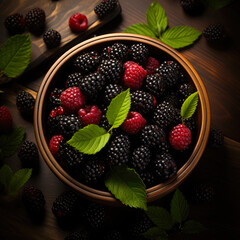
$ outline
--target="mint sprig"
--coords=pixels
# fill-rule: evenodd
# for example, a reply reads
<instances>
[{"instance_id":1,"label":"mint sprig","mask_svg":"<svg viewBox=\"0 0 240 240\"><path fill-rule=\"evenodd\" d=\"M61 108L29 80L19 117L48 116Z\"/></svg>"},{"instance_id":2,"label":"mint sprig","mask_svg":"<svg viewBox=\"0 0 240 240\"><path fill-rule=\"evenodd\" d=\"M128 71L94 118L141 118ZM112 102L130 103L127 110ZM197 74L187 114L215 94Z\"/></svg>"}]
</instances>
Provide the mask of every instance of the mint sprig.
<instances>
[{"instance_id":1,"label":"mint sprig","mask_svg":"<svg viewBox=\"0 0 240 240\"><path fill-rule=\"evenodd\" d=\"M189 96L184 102L181 107L181 117L184 119L182 120L192 117L192 116L196 110L198 102L198 92L195 92Z\"/></svg>"},{"instance_id":2,"label":"mint sprig","mask_svg":"<svg viewBox=\"0 0 240 240\"><path fill-rule=\"evenodd\" d=\"M162 7L157 1L152 2L146 12L147 23L149 24L140 23L132 25L125 29L123 32L129 33L133 33L142 35L154 38L159 40L176 49L183 48L192 44L199 38L202 33L194 28L187 26L177 26L170 28L168 26L168 20L165 11Z\"/></svg>"}]
</instances>

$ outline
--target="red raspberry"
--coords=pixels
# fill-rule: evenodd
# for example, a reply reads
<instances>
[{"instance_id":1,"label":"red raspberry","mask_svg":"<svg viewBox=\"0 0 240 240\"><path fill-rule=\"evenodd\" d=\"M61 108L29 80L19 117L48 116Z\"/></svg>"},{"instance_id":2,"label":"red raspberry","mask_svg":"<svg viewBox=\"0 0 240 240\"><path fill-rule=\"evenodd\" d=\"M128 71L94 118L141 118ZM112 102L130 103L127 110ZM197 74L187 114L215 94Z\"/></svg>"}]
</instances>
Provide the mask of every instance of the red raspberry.
<instances>
[{"instance_id":1,"label":"red raspberry","mask_svg":"<svg viewBox=\"0 0 240 240\"><path fill-rule=\"evenodd\" d=\"M78 87L70 87L63 91L60 97L60 99L62 106L65 111L73 113L78 111L80 108L81 107L85 104L85 100L83 95Z\"/></svg>"},{"instance_id":2,"label":"red raspberry","mask_svg":"<svg viewBox=\"0 0 240 240\"><path fill-rule=\"evenodd\" d=\"M127 67L124 74L123 79L125 86L129 87L133 90L135 90L140 89L143 83L143 81L147 74L147 71L143 69L140 65L136 64L131 64L131 65Z\"/></svg>"},{"instance_id":3,"label":"red raspberry","mask_svg":"<svg viewBox=\"0 0 240 240\"><path fill-rule=\"evenodd\" d=\"M72 15L69 19L69 26L73 32L81 32L85 30L86 28L87 30L88 24L88 20L86 16L82 14L78 13L76 13Z\"/></svg>"},{"instance_id":4,"label":"red raspberry","mask_svg":"<svg viewBox=\"0 0 240 240\"><path fill-rule=\"evenodd\" d=\"M173 127L169 134L169 141L172 147L177 150L183 150L187 148L191 142L191 133L190 129L186 127L186 126L182 124L178 124L177 126Z\"/></svg>"},{"instance_id":5,"label":"red raspberry","mask_svg":"<svg viewBox=\"0 0 240 240\"><path fill-rule=\"evenodd\" d=\"M58 156L58 150L60 141L64 138L63 137L62 135L54 135L51 139L49 145L50 150L52 154L56 157Z\"/></svg>"},{"instance_id":6,"label":"red raspberry","mask_svg":"<svg viewBox=\"0 0 240 240\"><path fill-rule=\"evenodd\" d=\"M63 115L64 114L64 110L62 106L60 106L56 109L53 109L50 114L50 117L53 118L59 115Z\"/></svg>"},{"instance_id":7,"label":"red raspberry","mask_svg":"<svg viewBox=\"0 0 240 240\"><path fill-rule=\"evenodd\" d=\"M145 70L146 70L148 74L154 74L156 69L160 66L159 62L154 58L153 57L149 57L146 62L145 65Z\"/></svg>"},{"instance_id":8,"label":"red raspberry","mask_svg":"<svg viewBox=\"0 0 240 240\"><path fill-rule=\"evenodd\" d=\"M125 62L123 66L127 69L128 67L132 65L137 64L136 62L132 61L128 61L126 62Z\"/></svg>"},{"instance_id":9,"label":"red raspberry","mask_svg":"<svg viewBox=\"0 0 240 240\"><path fill-rule=\"evenodd\" d=\"M4 132L5 133L9 132L12 128L12 116L10 112L6 107L2 106L1 108L0 106L0 132Z\"/></svg>"},{"instance_id":10,"label":"red raspberry","mask_svg":"<svg viewBox=\"0 0 240 240\"><path fill-rule=\"evenodd\" d=\"M102 111L95 105L91 105L93 106L86 106L83 110L83 108L78 111L79 118L84 126L86 126L90 124L96 124L98 125L100 121L102 115Z\"/></svg>"},{"instance_id":11,"label":"red raspberry","mask_svg":"<svg viewBox=\"0 0 240 240\"><path fill-rule=\"evenodd\" d=\"M143 129L145 125L148 122L142 116L141 114L137 112L132 111L128 113L127 117L121 126L121 128L125 131L130 134L134 134L138 133L141 129Z\"/></svg>"}]
</instances>

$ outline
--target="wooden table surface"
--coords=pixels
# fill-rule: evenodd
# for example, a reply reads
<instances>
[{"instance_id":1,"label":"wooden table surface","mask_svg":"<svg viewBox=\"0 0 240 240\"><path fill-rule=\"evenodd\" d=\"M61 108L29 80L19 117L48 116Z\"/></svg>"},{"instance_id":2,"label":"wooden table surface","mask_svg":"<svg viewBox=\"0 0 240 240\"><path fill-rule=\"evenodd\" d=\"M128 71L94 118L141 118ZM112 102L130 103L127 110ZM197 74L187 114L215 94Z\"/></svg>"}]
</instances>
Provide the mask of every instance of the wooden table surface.
<instances>
[{"instance_id":1,"label":"wooden table surface","mask_svg":"<svg viewBox=\"0 0 240 240\"><path fill-rule=\"evenodd\" d=\"M188 16L183 11L178 0L158 0L166 12L170 27L178 25L189 25L201 31L211 23L223 23L231 39L230 45L223 49L217 49L208 45L203 36L191 47L181 50L182 55L187 58L200 75L208 93L211 106L211 126L222 130L225 137L223 147L216 149L207 147L200 162L189 178L211 183L215 186L215 198L212 202L205 204L190 204L191 217L201 222L207 227L207 231L197 235L193 235L186 239L240 239L239 221L240 213L239 203L240 199L239 189L240 183L240 129L239 125L240 113L240 46L239 42L240 36L239 14L240 10L240 2L236 1L229 6L218 10L206 9L201 16ZM58 225L51 211L52 203L58 194L68 189L49 169L42 158L40 158L40 171L30 179L30 183L34 184L43 191L46 201L46 215L44 221L39 224L33 223L26 213L19 198L11 201L0 197L0 239L9 240L16 239L33 240L37 239L54 240L64 239L67 234L76 228L64 229ZM50 61L38 67L34 73L23 75L15 81L0 87L5 93L0 96L1 104L8 107L14 117L14 125L26 127L26 138L31 141L36 142L32 123L24 120L17 110L15 103L17 93L21 89L25 89L35 96L46 72L53 62ZM146 23L145 13L152 0L120 0L122 13L97 31L87 37L114 32L120 32L130 25L136 23ZM3 161L10 165L15 171L22 167L16 155ZM5 4L9 12L13 12L26 2L22 0L14 4ZM87 9L99 1L81 0L78 5ZM0 22L0 31L5 32L3 22ZM64 11L59 13L58 17L66 18ZM38 6L38 1L31 1L31 5ZM58 5L67 0L58 0ZM53 5L57 2L49 0Z\"/></svg>"}]
</instances>

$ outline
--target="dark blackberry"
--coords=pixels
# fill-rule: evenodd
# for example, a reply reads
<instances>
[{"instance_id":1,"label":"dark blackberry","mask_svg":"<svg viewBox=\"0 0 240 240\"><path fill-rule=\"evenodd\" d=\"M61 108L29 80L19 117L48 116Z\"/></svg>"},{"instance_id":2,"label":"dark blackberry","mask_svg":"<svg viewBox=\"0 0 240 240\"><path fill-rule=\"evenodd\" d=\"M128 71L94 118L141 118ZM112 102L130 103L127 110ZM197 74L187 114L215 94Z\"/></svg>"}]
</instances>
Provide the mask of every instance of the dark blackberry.
<instances>
[{"instance_id":1,"label":"dark blackberry","mask_svg":"<svg viewBox=\"0 0 240 240\"><path fill-rule=\"evenodd\" d=\"M179 106L180 102L179 104L179 100L178 96L179 97L177 93L175 92L177 91L172 91L174 92L167 92L163 99L163 101L169 102L170 104L171 105L176 108L181 107Z\"/></svg>"},{"instance_id":2,"label":"dark blackberry","mask_svg":"<svg viewBox=\"0 0 240 240\"><path fill-rule=\"evenodd\" d=\"M77 72L76 72L74 73L73 73L69 75L68 76L65 84L66 88L73 87L79 87L79 86L81 82L82 77L81 73Z\"/></svg>"},{"instance_id":3,"label":"dark blackberry","mask_svg":"<svg viewBox=\"0 0 240 240\"><path fill-rule=\"evenodd\" d=\"M80 196L75 192L71 190L68 190L59 195L54 201L52 207L52 211L55 217L59 220L68 220L72 218L75 214L77 209L78 209L81 202Z\"/></svg>"},{"instance_id":4,"label":"dark blackberry","mask_svg":"<svg viewBox=\"0 0 240 240\"><path fill-rule=\"evenodd\" d=\"M180 85L180 86L178 90L179 102L179 106L181 106L186 99L188 97L193 93L196 91L194 87L188 83L187 83Z\"/></svg>"},{"instance_id":5,"label":"dark blackberry","mask_svg":"<svg viewBox=\"0 0 240 240\"><path fill-rule=\"evenodd\" d=\"M104 240L121 240L121 234L119 230L114 229L109 231L108 230L105 234L104 232L103 239Z\"/></svg>"},{"instance_id":6,"label":"dark blackberry","mask_svg":"<svg viewBox=\"0 0 240 240\"><path fill-rule=\"evenodd\" d=\"M59 32L55 30L51 29L50 29L44 33L43 38L44 41L47 47L48 48L50 49L56 47L60 45L61 40L61 36Z\"/></svg>"},{"instance_id":7,"label":"dark blackberry","mask_svg":"<svg viewBox=\"0 0 240 240\"><path fill-rule=\"evenodd\" d=\"M61 105L60 97L62 92L63 92L63 90L58 88L54 88L54 89L50 94L50 99L49 97L50 103L50 104L52 108L57 107Z\"/></svg>"},{"instance_id":8,"label":"dark blackberry","mask_svg":"<svg viewBox=\"0 0 240 240\"><path fill-rule=\"evenodd\" d=\"M38 166L39 162L39 156L38 149L35 143L27 140L25 140L21 146L18 153L18 157L20 160L23 166L24 167L31 168L35 168Z\"/></svg>"},{"instance_id":9,"label":"dark blackberry","mask_svg":"<svg viewBox=\"0 0 240 240\"><path fill-rule=\"evenodd\" d=\"M162 141L164 142L160 142L157 147L156 149L157 153L169 153L170 151L170 147L167 141Z\"/></svg>"},{"instance_id":10,"label":"dark blackberry","mask_svg":"<svg viewBox=\"0 0 240 240\"><path fill-rule=\"evenodd\" d=\"M111 59L114 59L124 61L127 59L128 53L128 48L125 44L119 43L114 43L110 48L109 55Z\"/></svg>"},{"instance_id":11,"label":"dark blackberry","mask_svg":"<svg viewBox=\"0 0 240 240\"><path fill-rule=\"evenodd\" d=\"M110 54L111 46L110 46L103 48L101 55L101 58L102 62L104 60L109 60L110 58Z\"/></svg>"},{"instance_id":12,"label":"dark blackberry","mask_svg":"<svg viewBox=\"0 0 240 240\"><path fill-rule=\"evenodd\" d=\"M154 96L159 98L160 97L165 93L166 85L164 81L159 74L154 74L150 75L147 75L144 85L146 91L154 95Z\"/></svg>"},{"instance_id":13,"label":"dark blackberry","mask_svg":"<svg viewBox=\"0 0 240 240\"><path fill-rule=\"evenodd\" d=\"M111 84L107 85L104 91L103 98L104 96L104 102L108 105L110 104L111 100L124 90L122 86L117 84Z\"/></svg>"},{"instance_id":14,"label":"dark blackberry","mask_svg":"<svg viewBox=\"0 0 240 240\"><path fill-rule=\"evenodd\" d=\"M135 170L140 172L145 170L148 165L149 165L151 158L151 153L149 148L145 146L141 145L140 147L134 149L132 155L131 161L131 165L135 168Z\"/></svg>"},{"instance_id":15,"label":"dark blackberry","mask_svg":"<svg viewBox=\"0 0 240 240\"><path fill-rule=\"evenodd\" d=\"M17 108L23 116L32 119L33 117L33 113L34 109L35 101L34 97L29 93L23 90L19 92L16 98L16 104Z\"/></svg>"},{"instance_id":16,"label":"dark blackberry","mask_svg":"<svg viewBox=\"0 0 240 240\"><path fill-rule=\"evenodd\" d=\"M154 123L158 125L161 128L165 129L173 122L175 113L175 109L169 102L163 101L162 103L157 105L156 109L154 111L153 115L153 119Z\"/></svg>"},{"instance_id":17,"label":"dark blackberry","mask_svg":"<svg viewBox=\"0 0 240 240\"><path fill-rule=\"evenodd\" d=\"M157 147L161 142L165 142L166 136L165 137L165 132L160 128L156 125L146 125L142 131L141 130L140 136L140 140L143 145L150 147Z\"/></svg>"},{"instance_id":18,"label":"dark blackberry","mask_svg":"<svg viewBox=\"0 0 240 240\"><path fill-rule=\"evenodd\" d=\"M219 23L217 24L211 24L204 29L203 34L203 35L209 43L225 43L225 42L227 39L227 34L225 29L223 25Z\"/></svg>"},{"instance_id":19,"label":"dark blackberry","mask_svg":"<svg viewBox=\"0 0 240 240\"><path fill-rule=\"evenodd\" d=\"M142 180L146 186L148 188L153 187L156 182L155 176L154 175L151 171L147 170L145 171L139 173L139 174Z\"/></svg>"},{"instance_id":20,"label":"dark blackberry","mask_svg":"<svg viewBox=\"0 0 240 240\"><path fill-rule=\"evenodd\" d=\"M44 10L43 10L40 8L37 7L32 9L26 14L25 19L27 28L28 26L29 31L33 33L38 35L42 33L44 29L45 25L45 20L46 18Z\"/></svg>"},{"instance_id":21,"label":"dark blackberry","mask_svg":"<svg viewBox=\"0 0 240 240\"><path fill-rule=\"evenodd\" d=\"M21 14L17 13L16 13L9 16L5 19L4 24L6 28L11 35L18 34L20 34L24 32L25 30L25 20L24 18Z\"/></svg>"},{"instance_id":22,"label":"dark blackberry","mask_svg":"<svg viewBox=\"0 0 240 240\"><path fill-rule=\"evenodd\" d=\"M90 236L88 235L90 235L87 231L83 231L83 230L81 231L77 231L70 234L63 239L66 240L90 240Z\"/></svg>"},{"instance_id":23,"label":"dark blackberry","mask_svg":"<svg viewBox=\"0 0 240 240\"><path fill-rule=\"evenodd\" d=\"M110 165L111 166L122 166L120 165L125 164L129 161L130 149L130 141L127 135L125 135L121 134L121 135L116 136L111 142L108 149L107 154L107 161Z\"/></svg>"},{"instance_id":24,"label":"dark blackberry","mask_svg":"<svg viewBox=\"0 0 240 240\"><path fill-rule=\"evenodd\" d=\"M123 64L119 61L117 60L112 59L108 60L103 60L100 65L98 70L100 74L104 75L108 83L115 83L120 80L123 74L124 70Z\"/></svg>"},{"instance_id":25,"label":"dark blackberry","mask_svg":"<svg viewBox=\"0 0 240 240\"><path fill-rule=\"evenodd\" d=\"M172 177L176 174L177 170L177 166L174 159L173 158L169 153L164 153L162 154L157 154L155 159L154 162L154 168L157 176L161 178L161 180L165 181L166 180Z\"/></svg>"},{"instance_id":26,"label":"dark blackberry","mask_svg":"<svg viewBox=\"0 0 240 240\"><path fill-rule=\"evenodd\" d=\"M190 193L191 191L190 197L193 202L202 203L204 203L212 201L214 199L215 191L213 185L208 183L195 183L191 188Z\"/></svg>"},{"instance_id":27,"label":"dark blackberry","mask_svg":"<svg viewBox=\"0 0 240 240\"><path fill-rule=\"evenodd\" d=\"M146 114L150 113L153 110L154 106L154 101L153 96L149 93L140 90L136 90L130 94L131 98L131 110L136 111L143 114L143 115Z\"/></svg>"},{"instance_id":28,"label":"dark blackberry","mask_svg":"<svg viewBox=\"0 0 240 240\"><path fill-rule=\"evenodd\" d=\"M204 9L204 5L201 0L180 0L180 4L185 12L190 15L196 15L202 13L202 12Z\"/></svg>"},{"instance_id":29,"label":"dark blackberry","mask_svg":"<svg viewBox=\"0 0 240 240\"><path fill-rule=\"evenodd\" d=\"M133 61L141 65L148 59L149 53L148 47L142 43L135 43L137 44L133 44L130 48L130 53L129 51L130 59Z\"/></svg>"},{"instance_id":30,"label":"dark blackberry","mask_svg":"<svg viewBox=\"0 0 240 240\"><path fill-rule=\"evenodd\" d=\"M96 6L95 5L94 11L99 18L101 19L108 15L112 10L116 8L118 1L116 0L103 0L103 1Z\"/></svg>"},{"instance_id":31,"label":"dark blackberry","mask_svg":"<svg viewBox=\"0 0 240 240\"><path fill-rule=\"evenodd\" d=\"M77 57L74 62L74 65L78 71L85 75L95 71L95 69L96 71L100 61L100 57L97 52L93 51L91 51L91 52L83 54Z\"/></svg>"},{"instance_id":32,"label":"dark blackberry","mask_svg":"<svg viewBox=\"0 0 240 240\"><path fill-rule=\"evenodd\" d=\"M223 132L219 129L211 128L210 131L208 142L208 144L212 147L217 148L221 147L224 143L224 137Z\"/></svg>"},{"instance_id":33,"label":"dark blackberry","mask_svg":"<svg viewBox=\"0 0 240 240\"><path fill-rule=\"evenodd\" d=\"M22 199L26 209L30 214L35 216L39 216L43 215L44 211L45 203L45 199L43 194L41 190L40 190L34 186L27 186L23 188L22 195Z\"/></svg>"}]
</instances>

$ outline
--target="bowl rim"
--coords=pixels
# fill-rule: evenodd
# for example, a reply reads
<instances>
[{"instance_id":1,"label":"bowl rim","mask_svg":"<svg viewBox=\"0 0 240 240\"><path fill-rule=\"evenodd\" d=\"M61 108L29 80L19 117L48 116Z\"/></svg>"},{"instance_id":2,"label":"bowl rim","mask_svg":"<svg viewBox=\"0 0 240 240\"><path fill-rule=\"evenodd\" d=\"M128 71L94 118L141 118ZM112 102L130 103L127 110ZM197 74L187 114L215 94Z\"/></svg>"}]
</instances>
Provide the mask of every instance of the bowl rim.
<instances>
[{"instance_id":1,"label":"bowl rim","mask_svg":"<svg viewBox=\"0 0 240 240\"><path fill-rule=\"evenodd\" d=\"M150 202L164 196L172 191L180 185L193 170L199 161L205 149L210 129L210 105L208 95L204 85L200 77L189 61L180 53L176 50L158 40L148 37L136 34L122 33L113 33L109 34L106 34L91 38L74 46L57 59L47 72L42 81L37 94L34 110L34 130L37 143L40 151L45 161L49 167L59 179L86 197L102 202L113 205L123 205L110 192L102 191L88 186L79 182L69 175L58 163L50 151L43 132L42 114L44 99L49 85L54 75L61 67L65 63L74 55L93 45L113 41L132 41L145 43L158 48L166 53L182 65L182 66L191 78L199 94L199 100L201 104L201 111L202 115L201 124L201 128L199 133L199 137L191 155L187 162L179 169L176 175L167 181L147 189L147 202Z\"/></svg>"}]
</instances>

